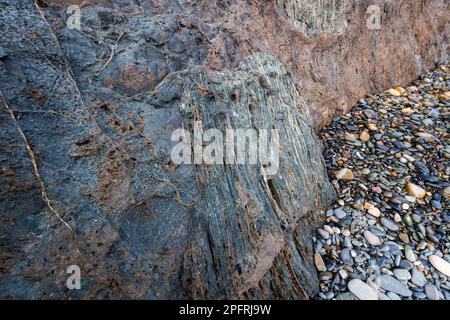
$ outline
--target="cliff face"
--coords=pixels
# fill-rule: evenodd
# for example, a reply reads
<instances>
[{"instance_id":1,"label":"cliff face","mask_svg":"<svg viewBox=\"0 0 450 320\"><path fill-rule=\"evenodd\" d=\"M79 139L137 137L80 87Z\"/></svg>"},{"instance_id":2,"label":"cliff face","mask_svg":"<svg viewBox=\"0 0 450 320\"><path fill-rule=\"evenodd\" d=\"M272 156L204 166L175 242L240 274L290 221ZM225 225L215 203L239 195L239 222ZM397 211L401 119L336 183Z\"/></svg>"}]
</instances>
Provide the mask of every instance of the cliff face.
<instances>
[{"instance_id":1,"label":"cliff face","mask_svg":"<svg viewBox=\"0 0 450 320\"><path fill-rule=\"evenodd\" d=\"M366 28L368 1L307 2L303 1L107 1L80 2L81 30L69 28L65 1L0 1L0 88L1 92L0 223L0 297L29 298L285 298L306 299L318 291L318 279L312 262L311 238L320 218L319 212L336 196L327 178L319 146L313 131L333 114L347 109L360 94L377 90L394 83L406 83L447 56L448 28L447 1L398 1L380 4L382 21L379 31ZM279 134L279 169L272 174L259 164L175 164L171 155L175 142L170 139L175 129L184 128L191 134L199 121L203 131L216 128L225 136L228 128L277 130ZM66 288L67 266L79 265L82 277L80 291Z\"/></svg>"}]
</instances>

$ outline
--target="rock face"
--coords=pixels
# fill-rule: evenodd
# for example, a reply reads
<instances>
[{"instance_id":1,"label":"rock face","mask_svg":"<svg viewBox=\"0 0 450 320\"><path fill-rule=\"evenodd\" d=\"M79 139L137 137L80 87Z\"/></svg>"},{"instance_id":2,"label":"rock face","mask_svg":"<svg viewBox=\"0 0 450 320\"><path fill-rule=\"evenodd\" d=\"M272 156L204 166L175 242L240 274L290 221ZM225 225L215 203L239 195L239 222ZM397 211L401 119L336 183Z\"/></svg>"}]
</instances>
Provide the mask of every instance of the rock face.
<instances>
[{"instance_id":1,"label":"rock face","mask_svg":"<svg viewBox=\"0 0 450 320\"><path fill-rule=\"evenodd\" d=\"M448 18L446 1L402 1L380 5L385 15L380 30L367 30L364 14L369 1L343 1L330 7L324 0L299 11L303 1L98 1L80 1L81 31L69 24L66 1L0 0L0 103L1 107L0 204L0 298L128 298L151 299L262 298L307 299L319 291L310 239L321 218L319 211L329 205L336 195L326 176L320 148L313 131L333 113L344 111L357 96L396 83L405 83L447 56ZM202 131L215 128L225 135L228 128L278 130L279 166L274 174L259 164L174 164L171 154L177 141L170 141L174 130L182 127L192 134L200 121ZM81 268L81 290L67 289L67 268L74 264ZM399 42L397 30L405 31Z\"/></svg>"}]
</instances>

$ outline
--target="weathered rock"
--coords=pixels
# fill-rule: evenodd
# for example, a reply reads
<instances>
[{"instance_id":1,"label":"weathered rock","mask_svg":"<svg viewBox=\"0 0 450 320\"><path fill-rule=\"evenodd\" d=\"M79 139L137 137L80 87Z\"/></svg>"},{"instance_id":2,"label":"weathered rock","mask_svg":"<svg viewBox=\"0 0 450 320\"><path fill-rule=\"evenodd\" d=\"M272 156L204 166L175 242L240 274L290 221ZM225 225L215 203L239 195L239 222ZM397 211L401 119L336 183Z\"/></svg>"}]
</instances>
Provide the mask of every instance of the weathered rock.
<instances>
[{"instance_id":1,"label":"weathered rock","mask_svg":"<svg viewBox=\"0 0 450 320\"><path fill-rule=\"evenodd\" d=\"M138 15L123 21L113 10L93 6L82 11L85 17L95 19L98 14L119 24L97 33L86 28L86 33L68 32L56 29L54 38L50 24L31 2L19 1L3 5L1 12L2 45L8 52L7 63L1 65L0 90L15 118L2 116L2 139L11 142L0 165L16 172L11 178L1 180L2 194L1 234L10 234L2 260L1 288L17 288L1 291L1 296L46 298L72 296L87 298L223 298L227 297L268 298L306 298L317 293L318 281L311 253L312 236L319 219L318 212L334 199L334 191L328 181L308 110L298 93L292 79L280 62L267 54L254 54L243 60L235 70L206 72L199 68L206 57L206 38L199 30L189 25L189 17ZM203 130L216 127L224 133L226 128L277 128L279 133L280 156L278 172L267 174L259 164L238 165L174 164L171 157L173 130L184 127L192 134L195 121L202 121ZM66 292L65 288L66 268L74 264L80 266L83 276L82 290ZM16 43L2 40L16 38L15 29L29 27L21 32L25 36L33 32L34 37ZM39 177L31 166L20 128L34 154ZM160 44L155 31L146 38L143 30L160 30L167 42ZM51 19L58 20L60 12L49 9ZM99 44L90 40L89 35L103 39ZM108 64L111 46L117 46ZM34 248L25 253L18 248ZM34 89L30 96L24 94Z\"/></svg>"}]
</instances>

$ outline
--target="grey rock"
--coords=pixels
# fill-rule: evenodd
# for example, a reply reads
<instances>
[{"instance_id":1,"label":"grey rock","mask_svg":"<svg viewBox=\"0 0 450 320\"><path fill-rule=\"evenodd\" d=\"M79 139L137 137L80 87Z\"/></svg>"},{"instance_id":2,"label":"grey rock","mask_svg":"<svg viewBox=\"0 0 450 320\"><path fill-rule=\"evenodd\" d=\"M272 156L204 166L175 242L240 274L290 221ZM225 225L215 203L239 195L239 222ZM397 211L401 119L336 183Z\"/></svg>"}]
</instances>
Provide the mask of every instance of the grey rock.
<instances>
[{"instance_id":1,"label":"grey rock","mask_svg":"<svg viewBox=\"0 0 450 320\"><path fill-rule=\"evenodd\" d=\"M336 300L359 300L355 295L350 292L346 292L341 294L337 296L336 295Z\"/></svg>"},{"instance_id":2,"label":"grey rock","mask_svg":"<svg viewBox=\"0 0 450 320\"><path fill-rule=\"evenodd\" d=\"M83 8L83 21L113 21L107 28L90 28L83 23L83 32L67 29L65 10L59 11L52 6L39 7L29 0L2 0L0 14L0 45L8 54L7 59L0 61L0 89L10 107L20 119L18 125L7 112L2 100L0 168L14 168L14 175L8 182L1 171L0 185L1 195L0 234L9 236L1 245L3 252L22 252L9 256L7 266L2 266L0 298L42 299L55 298L93 299L110 298L135 299L191 299L238 298L242 289L248 292L248 298L304 298L304 292L311 296L317 294L319 283L313 264L300 253L309 249L320 220L316 210L329 208L336 195L327 175L318 140L312 129L313 119L285 67L275 58L263 53L240 58L239 64L225 70L210 72L204 69L212 30L198 26L197 19L186 11L170 15L171 8L159 7L159 12L128 15L125 20L117 11L94 5ZM204 128L275 128L279 129L281 151L279 171L269 179L261 175L261 165L205 165L202 170L190 164L174 165L170 156L173 146L171 135L175 129L185 127L192 136L194 119L202 120ZM67 267L73 263L82 267L82 289L67 291L65 284ZM28 153L18 129L19 123L37 159L40 181L36 176ZM292 284L292 270L303 270L298 284ZM45 185L51 208L42 200L41 182ZM292 252L287 261L279 254L283 249ZM160 30L163 37L145 35L152 30ZM279 265L277 275L268 272L272 266ZM107 63L115 45L114 57ZM65 223L55 216L59 212Z\"/></svg>"},{"instance_id":3,"label":"grey rock","mask_svg":"<svg viewBox=\"0 0 450 320\"><path fill-rule=\"evenodd\" d=\"M351 292L357 297L361 300L378 300L378 297L376 291L371 287L359 279L353 279L348 283L348 287Z\"/></svg>"},{"instance_id":4,"label":"grey rock","mask_svg":"<svg viewBox=\"0 0 450 320\"><path fill-rule=\"evenodd\" d=\"M353 265L353 257L351 255L351 250L349 248L345 248L341 250L340 257L344 264L349 265Z\"/></svg>"},{"instance_id":5,"label":"grey rock","mask_svg":"<svg viewBox=\"0 0 450 320\"><path fill-rule=\"evenodd\" d=\"M409 288L393 277L389 275L382 275L378 277L377 278L377 283L384 290L393 292L401 296L405 297L409 297L412 295L412 291L408 289Z\"/></svg>"},{"instance_id":6,"label":"grey rock","mask_svg":"<svg viewBox=\"0 0 450 320\"><path fill-rule=\"evenodd\" d=\"M429 300L440 300L439 290L438 289L435 285L430 282L428 282L425 286L425 292Z\"/></svg>"},{"instance_id":7,"label":"grey rock","mask_svg":"<svg viewBox=\"0 0 450 320\"><path fill-rule=\"evenodd\" d=\"M412 275L411 282L420 287L424 287L427 282L425 275L420 271L416 268L414 267L412 270Z\"/></svg>"},{"instance_id":8,"label":"grey rock","mask_svg":"<svg viewBox=\"0 0 450 320\"><path fill-rule=\"evenodd\" d=\"M392 220L385 217L382 217L380 220L381 222L388 230L396 232L399 231L399 228L397 224L393 221Z\"/></svg>"},{"instance_id":9,"label":"grey rock","mask_svg":"<svg viewBox=\"0 0 450 320\"><path fill-rule=\"evenodd\" d=\"M395 277L399 280L403 281L407 281L407 280L411 279L411 275L407 270L403 269L395 269L394 272Z\"/></svg>"},{"instance_id":10,"label":"grey rock","mask_svg":"<svg viewBox=\"0 0 450 320\"><path fill-rule=\"evenodd\" d=\"M346 217L347 213L341 208L334 209L334 214L338 219L342 219Z\"/></svg>"}]
</instances>

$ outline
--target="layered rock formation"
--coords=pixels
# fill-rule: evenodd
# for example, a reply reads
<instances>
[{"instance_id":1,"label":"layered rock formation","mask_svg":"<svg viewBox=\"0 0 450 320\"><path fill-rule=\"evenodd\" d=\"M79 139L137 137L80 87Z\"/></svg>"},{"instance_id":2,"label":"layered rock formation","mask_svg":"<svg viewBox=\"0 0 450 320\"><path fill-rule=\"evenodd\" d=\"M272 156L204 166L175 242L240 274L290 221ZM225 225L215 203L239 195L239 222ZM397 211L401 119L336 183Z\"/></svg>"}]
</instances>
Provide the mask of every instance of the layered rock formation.
<instances>
[{"instance_id":1,"label":"layered rock formation","mask_svg":"<svg viewBox=\"0 0 450 320\"><path fill-rule=\"evenodd\" d=\"M80 1L81 30L68 24L67 1L25 1L0 0L0 86L1 122L0 195L0 298L134 298L157 299L184 298L267 298L308 299L318 291L318 280L313 264L311 240L322 210L334 199L334 191L328 181L314 130L334 113L344 111L359 95L396 83L403 83L447 57L448 27L447 1L404 1L381 3L382 21L380 30L367 29L365 12L369 1L306 2L302 1ZM224 133L227 128L277 129L280 134L279 168L276 174L266 175L259 164L176 165L170 155L175 144L170 135L180 127L192 132L196 121L202 121L203 129L216 128ZM80 290L68 290L66 283L68 266L79 265L82 277Z\"/></svg>"}]
</instances>

